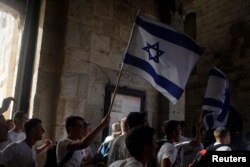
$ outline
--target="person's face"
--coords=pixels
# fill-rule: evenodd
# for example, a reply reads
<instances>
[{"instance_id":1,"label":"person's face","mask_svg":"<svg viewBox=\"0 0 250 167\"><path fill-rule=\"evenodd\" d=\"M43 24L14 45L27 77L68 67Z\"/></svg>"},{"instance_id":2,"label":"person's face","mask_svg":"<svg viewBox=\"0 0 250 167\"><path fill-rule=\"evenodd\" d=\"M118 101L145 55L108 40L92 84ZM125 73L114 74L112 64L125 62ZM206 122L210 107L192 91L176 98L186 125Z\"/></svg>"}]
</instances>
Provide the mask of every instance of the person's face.
<instances>
[{"instance_id":1,"label":"person's face","mask_svg":"<svg viewBox=\"0 0 250 167\"><path fill-rule=\"evenodd\" d=\"M87 127L88 126L84 125L83 121L79 120L77 120L74 126L73 128L72 126L72 134L73 132L72 136L73 134L76 138L80 139L86 136L87 134Z\"/></svg>"},{"instance_id":2,"label":"person's face","mask_svg":"<svg viewBox=\"0 0 250 167\"><path fill-rule=\"evenodd\" d=\"M15 121L9 121L7 122L8 130L9 130L13 129L15 125L14 122Z\"/></svg>"},{"instance_id":3,"label":"person's face","mask_svg":"<svg viewBox=\"0 0 250 167\"><path fill-rule=\"evenodd\" d=\"M22 128L23 129L24 129L24 125L27 121L28 119L28 115L26 114L25 113L22 117L16 120L16 125Z\"/></svg>"},{"instance_id":4,"label":"person's face","mask_svg":"<svg viewBox=\"0 0 250 167\"><path fill-rule=\"evenodd\" d=\"M175 141L179 141L181 134L181 126L179 125L178 124L174 132L174 139Z\"/></svg>"},{"instance_id":5,"label":"person's face","mask_svg":"<svg viewBox=\"0 0 250 167\"><path fill-rule=\"evenodd\" d=\"M34 138L37 140L41 140L45 131L45 130L42 124L40 123L36 126L37 127L33 129Z\"/></svg>"}]
</instances>

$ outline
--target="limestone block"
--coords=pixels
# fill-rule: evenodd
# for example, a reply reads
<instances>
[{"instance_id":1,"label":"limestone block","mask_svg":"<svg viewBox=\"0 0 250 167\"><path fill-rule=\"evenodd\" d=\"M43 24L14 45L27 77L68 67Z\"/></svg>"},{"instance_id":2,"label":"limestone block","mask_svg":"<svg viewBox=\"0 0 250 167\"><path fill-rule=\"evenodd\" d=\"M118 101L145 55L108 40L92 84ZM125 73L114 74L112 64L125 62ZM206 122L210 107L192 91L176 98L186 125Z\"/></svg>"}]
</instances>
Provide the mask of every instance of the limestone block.
<instances>
[{"instance_id":1,"label":"limestone block","mask_svg":"<svg viewBox=\"0 0 250 167\"><path fill-rule=\"evenodd\" d=\"M80 47L66 47L65 52L65 58L68 59L84 60L88 60L90 56L90 50L85 50L84 48Z\"/></svg>"},{"instance_id":2,"label":"limestone block","mask_svg":"<svg viewBox=\"0 0 250 167\"><path fill-rule=\"evenodd\" d=\"M80 27L79 23L71 21L68 21L66 31L66 35L65 42L66 46L71 46L80 47L81 45L80 46L81 40L81 25ZM85 44L88 45L88 43Z\"/></svg>"},{"instance_id":3,"label":"limestone block","mask_svg":"<svg viewBox=\"0 0 250 167\"><path fill-rule=\"evenodd\" d=\"M63 55L54 48L48 47L43 47L41 50L40 59L39 70L41 70L45 72L48 72L59 73L61 69L61 67L63 60Z\"/></svg>"},{"instance_id":4,"label":"limestone block","mask_svg":"<svg viewBox=\"0 0 250 167\"><path fill-rule=\"evenodd\" d=\"M69 72L79 74L84 74L88 73L88 69L89 63L88 64L85 60L81 59L83 60L74 59L73 57L69 56L68 56L65 58L65 62L63 67L63 71L65 72Z\"/></svg>"},{"instance_id":5,"label":"limestone block","mask_svg":"<svg viewBox=\"0 0 250 167\"><path fill-rule=\"evenodd\" d=\"M44 25L43 30L44 30L42 43L42 47L51 47L55 49L56 48L61 47L62 43L62 34L63 30L61 26L62 25L57 25L53 23L45 22Z\"/></svg>"},{"instance_id":6,"label":"limestone block","mask_svg":"<svg viewBox=\"0 0 250 167\"><path fill-rule=\"evenodd\" d=\"M107 36L112 37L114 36L114 28L115 24L112 18L104 18L101 16L95 16L97 15L93 16L89 22L91 23L91 32L95 32L94 33Z\"/></svg>"},{"instance_id":7,"label":"limestone block","mask_svg":"<svg viewBox=\"0 0 250 167\"><path fill-rule=\"evenodd\" d=\"M70 73L64 72L63 74L62 72L61 83L61 96L64 96L69 98L72 97L77 96L78 86L78 75L74 73Z\"/></svg>"},{"instance_id":8,"label":"limestone block","mask_svg":"<svg viewBox=\"0 0 250 167\"><path fill-rule=\"evenodd\" d=\"M58 125L54 127L56 128L55 135L55 141L58 141L63 138L67 136L66 130L64 125Z\"/></svg>"},{"instance_id":9,"label":"limestone block","mask_svg":"<svg viewBox=\"0 0 250 167\"><path fill-rule=\"evenodd\" d=\"M94 14L99 16L112 18L114 13L114 1L112 0L96 0L95 3L95 5Z\"/></svg>"},{"instance_id":10,"label":"limestone block","mask_svg":"<svg viewBox=\"0 0 250 167\"><path fill-rule=\"evenodd\" d=\"M79 104L78 115L83 116L84 116L84 114L86 111L86 100L87 102L86 98L79 98Z\"/></svg>"},{"instance_id":11,"label":"limestone block","mask_svg":"<svg viewBox=\"0 0 250 167\"><path fill-rule=\"evenodd\" d=\"M121 25L119 25L119 34L118 32L119 39L123 41L124 42L128 43L129 41L130 34L132 30L132 26L130 27L125 26Z\"/></svg>"},{"instance_id":12,"label":"limestone block","mask_svg":"<svg viewBox=\"0 0 250 167\"><path fill-rule=\"evenodd\" d=\"M64 112L63 112L65 109L66 99L62 97L60 97L59 99L58 97L57 105L57 109L56 110L57 114L57 118L62 118L62 115L64 118Z\"/></svg>"},{"instance_id":13,"label":"limestone block","mask_svg":"<svg viewBox=\"0 0 250 167\"><path fill-rule=\"evenodd\" d=\"M88 104L86 107L86 111L83 116L86 120L87 121L90 123L90 127L95 127L100 123L102 118L103 118L103 103L102 105L92 104Z\"/></svg>"},{"instance_id":14,"label":"limestone block","mask_svg":"<svg viewBox=\"0 0 250 167\"><path fill-rule=\"evenodd\" d=\"M90 82L89 85L88 89L87 102L89 104L103 105L104 103L105 90L104 86L106 85L101 84L97 84L93 82Z\"/></svg>"},{"instance_id":15,"label":"limestone block","mask_svg":"<svg viewBox=\"0 0 250 167\"><path fill-rule=\"evenodd\" d=\"M65 111L65 117L67 117L71 115L78 115L79 111L79 99L76 97L72 98L68 98L66 99L65 108L64 113Z\"/></svg>"},{"instance_id":16,"label":"limestone block","mask_svg":"<svg viewBox=\"0 0 250 167\"><path fill-rule=\"evenodd\" d=\"M56 99L54 99L50 96L38 95L40 96L36 96L34 102L35 100L34 105L35 105L34 109L36 109L32 112L34 112L34 116L39 118L43 121L45 125L52 125L50 124L54 121L52 115L53 117L53 113L52 106L55 104L51 103Z\"/></svg>"},{"instance_id":17,"label":"limestone block","mask_svg":"<svg viewBox=\"0 0 250 167\"><path fill-rule=\"evenodd\" d=\"M101 53L108 54L110 50L110 38L106 36L102 35L98 35L94 33L92 33L91 36L91 47L92 45L91 51L96 51Z\"/></svg>"},{"instance_id":18,"label":"limestone block","mask_svg":"<svg viewBox=\"0 0 250 167\"><path fill-rule=\"evenodd\" d=\"M90 20L92 19L94 11L94 7L95 1L91 0L71 0L69 1L68 16L70 20L80 22L89 25L91 24Z\"/></svg>"},{"instance_id":19,"label":"limestone block","mask_svg":"<svg viewBox=\"0 0 250 167\"><path fill-rule=\"evenodd\" d=\"M63 11L64 3L60 3L53 1L48 1L46 6L46 15L45 20L46 18L46 22L48 22L56 24L62 24L62 22L64 18L62 17L63 13L64 9Z\"/></svg>"},{"instance_id":20,"label":"limestone block","mask_svg":"<svg viewBox=\"0 0 250 167\"><path fill-rule=\"evenodd\" d=\"M115 13L114 18L116 23L120 24L124 24L124 23L128 24L132 24L134 20L135 16L133 16L133 15L130 8L132 7L128 5L127 5L124 3L117 2L116 4L115 2L114 13Z\"/></svg>"},{"instance_id":21,"label":"limestone block","mask_svg":"<svg viewBox=\"0 0 250 167\"><path fill-rule=\"evenodd\" d=\"M91 52L91 59L90 57L91 62L94 62L99 65L102 66L112 69L119 69L120 65L119 66L120 60L118 56L119 61L118 59L117 61L117 57L112 57L112 55L110 53L110 38L105 36L100 36L102 35L97 36L97 35L93 33L91 36L91 47L92 45Z\"/></svg>"},{"instance_id":22,"label":"limestone block","mask_svg":"<svg viewBox=\"0 0 250 167\"><path fill-rule=\"evenodd\" d=\"M54 95L56 90L57 90L57 86L58 82L57 77L58 79L58 74L45 72L41 71L38 74L37 88L36 93L40 95Z\"/></svg>"},{"instance_id":23,"label":"limestone block","mask_svg":"<svg viewBox=\"0 0 250 167\"><path fill-rule=\"evenodd\" d=\"M97 65L95 64L91 64L90 62L90 67L89 74L91 81L91 82L99 84L105 84L109 82L109 80L113 79L112 78L108 73L108 69Z\"/></svg>"},{"instance_id":24,"label":"limestone block","mask_svg":"<svg viewBox=\"0 0 250 167\"><path fill-rule=\"evenodd\" d=\"M83 74L79 74L78 77L79 77L78 86L78 91L77 93L78 97L82 98L86 98L87 96L88 86L89 80L88 76Z\"/></svg>"}]
</instances>

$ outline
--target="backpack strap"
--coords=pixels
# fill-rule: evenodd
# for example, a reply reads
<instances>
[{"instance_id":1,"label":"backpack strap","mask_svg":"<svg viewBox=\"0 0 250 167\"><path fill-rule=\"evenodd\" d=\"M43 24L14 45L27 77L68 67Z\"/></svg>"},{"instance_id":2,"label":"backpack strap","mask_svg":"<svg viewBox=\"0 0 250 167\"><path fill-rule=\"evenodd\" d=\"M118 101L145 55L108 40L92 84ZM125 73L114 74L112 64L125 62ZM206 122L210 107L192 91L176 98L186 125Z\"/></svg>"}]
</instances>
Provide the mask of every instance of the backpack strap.
<instances>
[{"instance_id":1,"label":"backpack strap","mask_svg":"<svg viewBox=\"0 0 250 167\"><path fill-rule=\"evenodd\" d=\"M225 144L218 144L216 145L211 145L206 149L209 151L214 151L219 148L225 146L229 146Z\"/></svg>"},{"instance_id":2,"label":"backpack strap","mask_svg":"<svg viewBox=\"0 0 250 167\"><path fill-rule=\"evenodd\" d=\"M63 159L59 164L58 167L63 167L63 165L71 159L74 153L74 151L69 151L71 152L67 152Z\"/></svg>"}]
</instances>

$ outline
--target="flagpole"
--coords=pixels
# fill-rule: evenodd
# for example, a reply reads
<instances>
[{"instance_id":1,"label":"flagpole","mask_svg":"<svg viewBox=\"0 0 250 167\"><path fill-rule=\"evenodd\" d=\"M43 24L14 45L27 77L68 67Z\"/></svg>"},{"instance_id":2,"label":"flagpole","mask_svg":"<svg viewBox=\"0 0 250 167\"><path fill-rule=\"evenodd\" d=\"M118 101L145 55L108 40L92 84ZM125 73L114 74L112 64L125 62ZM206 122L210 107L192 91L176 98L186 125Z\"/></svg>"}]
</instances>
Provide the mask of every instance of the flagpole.
<instances>
[{"instance_id":1,"label":"flagpole","mask_svg":"<svg viewBox=\"0 0 250 167\"><path fill-rule=\"evenodd\" d=\"M107 115L111 115L110 114L112 110L113 102L114 104L115 97L117 93L118 88L122 73L123 69L123 65L124 63L122 62L118 77L117 82L115 86L114 93L112 98L111 103L109 107L109 109ZM132 31L131 30L130 35L127 47L125 51L126 54L128 49L128 48L131 41L132 36L134 29L135 25L135 21L134 20ZM136 15L136 19L139 14L140 10L139 8ZM125 55L124 53L123 60L124 62Z\"/></svg>"}]
</instances>

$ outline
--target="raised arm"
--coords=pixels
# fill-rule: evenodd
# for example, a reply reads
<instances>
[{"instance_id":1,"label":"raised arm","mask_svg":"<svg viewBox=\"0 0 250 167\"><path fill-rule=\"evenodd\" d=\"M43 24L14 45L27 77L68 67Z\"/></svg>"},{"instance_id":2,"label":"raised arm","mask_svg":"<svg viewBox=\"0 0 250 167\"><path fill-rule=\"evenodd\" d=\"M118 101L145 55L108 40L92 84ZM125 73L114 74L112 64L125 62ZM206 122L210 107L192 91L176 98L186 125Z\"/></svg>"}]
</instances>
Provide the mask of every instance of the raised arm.
<instances>
[{"instance_id":1,"label":"raised arm","mask_svg":"<svg viewBox=\"0 0 250 167\"><path fill-rule=\"evenodd\" d=\"M108 115L104 117L99 125L91 132L85 137L81 140L76 142L72 142L72 143L68 145L67 149L70 151L73 151L86 148L87 147L91 144L94 139L99 133L102 129L109 125L110 120L110 116Z\"/></svg>"},{"instance_id":2,"label":"raised arm","mask_svg":"<svg viewBox=\"0 0 250 167\"><path fill-rule=\"evenodd\" d=\"M15 99L12 97L8 97L4 99L2 103L2 105L0 109L0 114L2 114L6 111L7 111L11 102L11 101L15 102Z\"/></svg>"}]
</instances>

